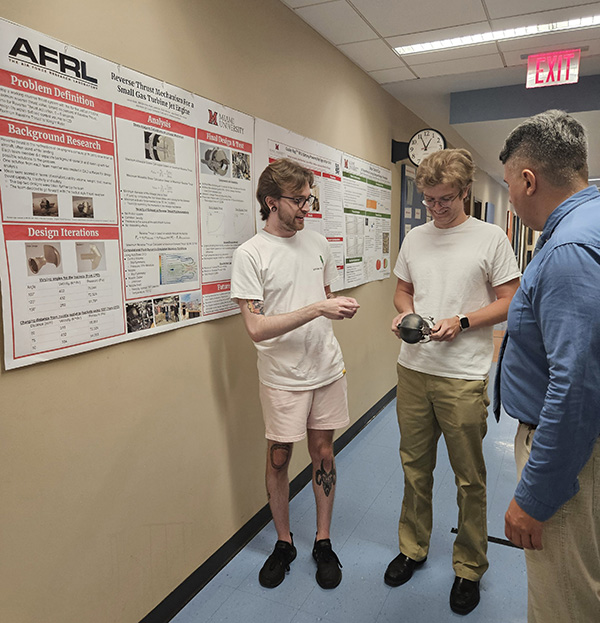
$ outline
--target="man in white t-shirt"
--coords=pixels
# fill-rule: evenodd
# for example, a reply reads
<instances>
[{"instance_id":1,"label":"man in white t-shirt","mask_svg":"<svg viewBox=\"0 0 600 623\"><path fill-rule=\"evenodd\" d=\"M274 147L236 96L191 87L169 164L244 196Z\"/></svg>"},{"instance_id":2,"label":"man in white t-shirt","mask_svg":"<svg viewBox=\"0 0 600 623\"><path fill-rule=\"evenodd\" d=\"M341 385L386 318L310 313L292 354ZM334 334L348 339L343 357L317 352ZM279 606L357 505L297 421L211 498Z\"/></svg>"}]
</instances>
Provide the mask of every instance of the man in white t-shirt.
<instances>
[{"instance_id":1,"label":"man in white t-shirt","mask_svg":"<svg viewBox=\"0 0 600 623\"><path fill-rule=\"evenodd\" d=\"M398 363L397 411L401 437L400 453L404 474L404 495L399 523L400 554L389 564L384 577L387 585L398 586L408 581L416 568L426 560L432 527L432 490L438 438L443 433L457 486L459 511L458 530L453 549L454 582L450 595L450 609L459 614L468 614L479 604L479 580L487 569L486 470L481 443L487 431L487 382L493 354L493 325L506 319L510 302L519 284L520 273L508 238L500 228L467 216L463 206L474 179L475 166L469 151L458 149L447 149L427 157L417 169L416 184L433 220L408 232L402 244L394 271L398 279L394 303L399 314L392 321L392 331L399 337L398 326L406 314L413 313L434 318L430 342L402 343Z\"/></svg>"},{"instance_id":2,"label":"man in white t-shirt","mask_svg":"<svg viewBox=\"0 0 600 623\"><path fill-rule=\"evenodd\" d=\"M349 424L345 370L341 350L333 332L331 321L354 317L359 305L353 298L333 296L329 286L337 277L337 269L332 259L328 242L322 235L304 228L304 220L315 200L311 192L314 181L313 172L288 159L280 159L271 163L261 174L256 191L265 228L237 249L233 257L231 297L238 302L247 331L257 347L260 395L268 442L266 472L267 494L278 538L275 548L260 570L259 581L265 587L274 588L282 582L296 553L289 521L289 487L288 468L294 443L308 436L308 447L313 467L313 484L317 513L317 531L312 554L317 564L316 580L322 588L336 588L342 577L339 560L332 548L329 534L335 489L336 475L333 447L334 430Z\"/></svg>"}]
</instances>

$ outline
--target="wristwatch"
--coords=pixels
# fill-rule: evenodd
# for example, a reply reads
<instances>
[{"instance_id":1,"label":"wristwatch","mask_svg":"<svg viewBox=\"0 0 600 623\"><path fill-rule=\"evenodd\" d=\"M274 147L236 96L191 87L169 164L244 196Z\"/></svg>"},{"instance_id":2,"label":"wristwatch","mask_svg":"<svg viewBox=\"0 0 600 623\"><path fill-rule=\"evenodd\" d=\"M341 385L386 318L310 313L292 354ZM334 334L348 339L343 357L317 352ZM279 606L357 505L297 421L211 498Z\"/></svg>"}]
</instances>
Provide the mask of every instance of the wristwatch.
<instances>
[{"instance_id":1,"label":"wristwatch","mask_svg":"<svg viewBox=\"0 0 600 623\"><path fill-rule=\"evenodd\" d=\"M468 320L467 316L460 314L455 315L459 318L459 320L460 330L462 331L468 329L470 326L469 320Z\"/></svg>"}]
</instances>

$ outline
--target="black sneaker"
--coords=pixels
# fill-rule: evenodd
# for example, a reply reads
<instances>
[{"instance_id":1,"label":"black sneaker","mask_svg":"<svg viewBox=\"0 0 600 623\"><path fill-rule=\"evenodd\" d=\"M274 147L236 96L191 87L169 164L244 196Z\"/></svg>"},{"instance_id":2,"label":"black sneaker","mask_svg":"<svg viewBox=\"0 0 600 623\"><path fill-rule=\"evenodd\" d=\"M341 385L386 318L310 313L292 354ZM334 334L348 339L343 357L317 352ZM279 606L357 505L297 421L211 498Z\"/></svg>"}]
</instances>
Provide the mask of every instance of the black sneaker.
<instances>
[{"instance_id":1,"label":"black sneaker","mask_svg":"<svg viewBox=\"0 0 600 623\"><path fill-rule=\"evenodd\" d=\"M317 564L316 581L322 589L331 589L337 587L340 583L342 579L341 564L337 556L332 549L330 539L324 539L315 541L312 554Z\"/></svg>"},{"instance_id":2,"label":"black sneaker","mask_svg":"<svg viewBox=\"0 0 600 623\"><path fill-rule=\"evenodd\" d=\"M278 540L272 553L267 559L259 573L259 581L262 586L268 588L274 588L281 584L285 577L286 572L290 571L290 563L296 558L297 552L293 542L293 534L291 544L285 541Z\"/></svg>"}]
</instances>

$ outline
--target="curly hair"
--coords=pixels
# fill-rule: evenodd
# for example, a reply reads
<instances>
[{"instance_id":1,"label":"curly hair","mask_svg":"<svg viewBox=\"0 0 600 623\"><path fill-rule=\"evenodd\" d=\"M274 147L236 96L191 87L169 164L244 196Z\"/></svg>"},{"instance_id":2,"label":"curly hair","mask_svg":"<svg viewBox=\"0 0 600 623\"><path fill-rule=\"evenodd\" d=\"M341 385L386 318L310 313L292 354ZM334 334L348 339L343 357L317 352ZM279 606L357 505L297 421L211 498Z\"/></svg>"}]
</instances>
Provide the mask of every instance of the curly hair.
<instances>
[{"instance_id":1,"label":"curly hair","mask_svg":"<svg viewBox=\"0 0 600 623\"><path fill-rule=\"evenodd\" d=\"M424 188L431 187L441 184L449 184L456 187L462 192L472 185L476 168L470 152L464 149L445 149L427 156L418 167L415 181L418 189L422 192Z\"/></svg>"}]
</instances>

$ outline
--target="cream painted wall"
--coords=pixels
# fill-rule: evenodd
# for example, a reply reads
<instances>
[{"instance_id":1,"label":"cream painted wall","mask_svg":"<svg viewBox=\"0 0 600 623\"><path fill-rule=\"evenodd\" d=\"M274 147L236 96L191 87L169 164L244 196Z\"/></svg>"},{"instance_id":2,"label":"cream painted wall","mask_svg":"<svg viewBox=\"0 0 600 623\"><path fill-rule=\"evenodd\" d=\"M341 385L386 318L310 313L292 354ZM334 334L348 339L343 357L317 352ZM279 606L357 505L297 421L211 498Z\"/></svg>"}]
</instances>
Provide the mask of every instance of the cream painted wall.
<instances>
[{"instance_id":1,"label":"cream painted wall","mask_svg":"<svg viewBox=\"0 0 600 623\"><path fill-rule=\"evenodd\" d=\"M208 558L266 503L263 480L265 442L257 393L256 354L238 315L10 372L0 374L0 507L0 621L19 623L136 623ZM398 249L400 168L390 164L390 139L405 140L426 124L403 107L277 0L105 0L101 2L85 0L0 0L0 16L40 31L88 51L282 126L393 170L392 249ZM391 335L393 278L349 291L363 305L356 319L334 325L347 363L351 417L354 422L395 385L396 340ZM308 464L307 448L299 443L291 467L292 477Z\"/></svg>"}]
</instances>

